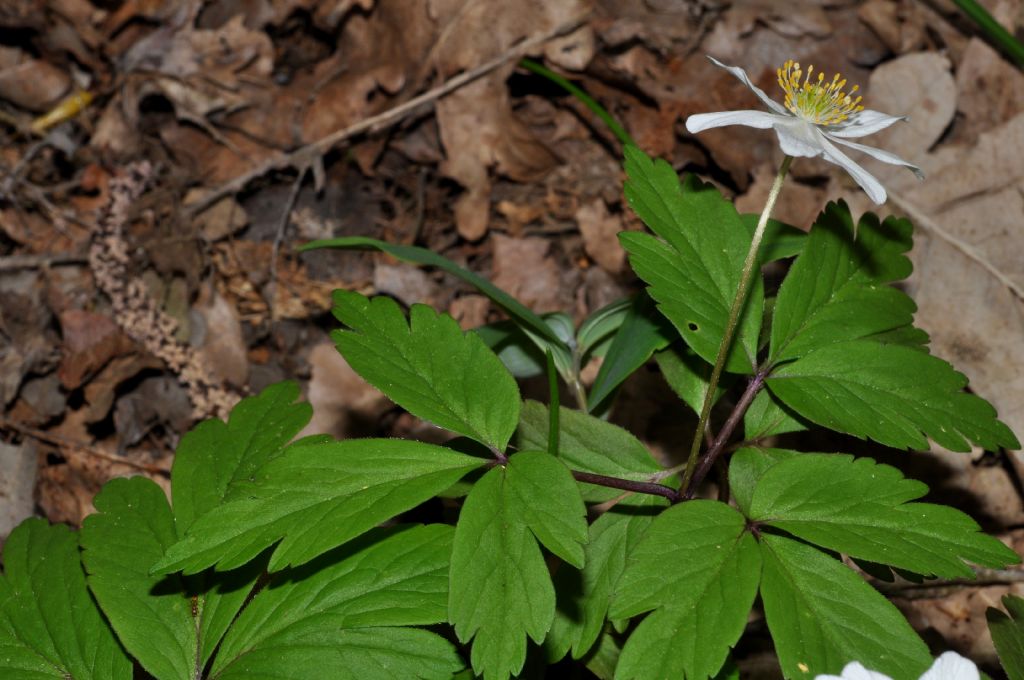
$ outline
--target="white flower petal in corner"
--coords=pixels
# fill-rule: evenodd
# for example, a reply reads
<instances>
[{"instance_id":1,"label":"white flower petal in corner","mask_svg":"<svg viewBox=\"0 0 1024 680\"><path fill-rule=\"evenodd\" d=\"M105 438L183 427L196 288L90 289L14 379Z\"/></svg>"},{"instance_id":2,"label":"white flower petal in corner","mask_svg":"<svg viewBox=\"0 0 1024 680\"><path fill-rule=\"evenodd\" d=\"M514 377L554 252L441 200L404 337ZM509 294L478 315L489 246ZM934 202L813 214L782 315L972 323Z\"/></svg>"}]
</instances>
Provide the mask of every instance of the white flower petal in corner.
<instances>
[{"instance_id":1,"label":"white flower petal in corner","mask_svg":"<svg viewBox=\"0 0 1024 680\"><path fill-rule=\"evenodd\" d=\"M979 671L974 663L954 652L945 652L937 659L929 670L921 676L920 680L979 680Z\"/></svg>"},{"instance_id":2,"label":"white flower petal in corner","mask_svg":"<svg viewBox=\"0 0 1024 680\"><path fill-rule=\"evenodd\" d=\"M893 680L884 674L868 670L863 665L858 662L851 662L844 667L840 676L824 675L820 675L816 676L815 680Z\"/></svg>"},{"instance_id":3,"label":"white flower petal in corner","mask_svg":"<svg viewBox=\"0 0 1024 680\"><path fill-rule=\"evenodd\" d=\"M979 671L974 663L954 652L945 652L934 662L930 669L920 676L919 680L980 680ZM826 675L817 675L814 680L892 680L888 676L866 669L860 662L850 662L844 667L840 676Z\"/></svg>"},{"instance_id":4,"label":"white flower petal in corner","mask_svg":"<svg viewBox=\"0 0 1024 680\"><path fill-rule=\"evenodd\" d=\"M858 150L884 162L907 167L919 177L924 178L919 168L885 151L846 141L878 132L905 118L865 109L860 104L861 96L853 97L859 87L855 86L848 93L843 90L847 82L837 74L828 82L819 71L817 78L812 78L813 66L809 67L805 79L799 63L788 61L777 71L778 81L785 94L784 106L772 100L762 90L753 84L743 69L727 65L709 57L714 64L727 70L751 90L772 112L732 111L692 115L685 123L691 133L729 125L742 125L761 129L774 128L784 154L796 157L821 157L844 168L877 205L886 201L886 191L875 178L832 144L830 140Z\"/></svg>"}]
</instances>

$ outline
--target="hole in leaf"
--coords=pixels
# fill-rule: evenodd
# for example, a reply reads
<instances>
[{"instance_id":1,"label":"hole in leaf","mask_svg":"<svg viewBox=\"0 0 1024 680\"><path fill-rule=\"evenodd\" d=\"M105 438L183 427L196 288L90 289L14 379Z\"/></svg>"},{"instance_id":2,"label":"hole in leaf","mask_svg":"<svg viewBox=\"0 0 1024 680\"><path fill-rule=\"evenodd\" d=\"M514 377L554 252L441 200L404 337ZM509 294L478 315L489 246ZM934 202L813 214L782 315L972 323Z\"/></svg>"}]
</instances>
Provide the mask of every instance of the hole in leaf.
<instances>
[{"instance_id":1,"label":"hole in leaf","mask_svg":"<svg viewBox=\"0 0 1024 680\"><path fill-rule=\"evenodd\" d=\"M687 326L690 331L695 332L699 330L699 327L697 323L693 322L688 322Z\"/></svg>"}]
</instances>

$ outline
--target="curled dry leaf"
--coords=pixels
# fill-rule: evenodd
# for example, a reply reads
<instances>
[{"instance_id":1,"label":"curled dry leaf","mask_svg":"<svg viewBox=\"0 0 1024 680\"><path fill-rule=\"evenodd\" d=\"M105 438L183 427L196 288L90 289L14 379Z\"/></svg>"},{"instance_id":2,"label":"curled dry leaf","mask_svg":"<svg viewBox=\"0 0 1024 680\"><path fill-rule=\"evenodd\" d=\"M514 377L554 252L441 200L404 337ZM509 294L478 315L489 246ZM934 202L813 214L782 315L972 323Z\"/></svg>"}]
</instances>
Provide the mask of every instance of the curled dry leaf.
<instances>
[{"instance_id":1,"label":"curled dry leaf","mask_svg":"<svg viewBox=\"0 0 1024 680\"><path fill-rule=\"evenodd\" d=\"M0 99L4 99L22 108L37 112L42 112L48 109L70 90L71 83L70 75L62 69L41 59L33 58L18 48L0 45Z\"/></svg>"}]
</instances>

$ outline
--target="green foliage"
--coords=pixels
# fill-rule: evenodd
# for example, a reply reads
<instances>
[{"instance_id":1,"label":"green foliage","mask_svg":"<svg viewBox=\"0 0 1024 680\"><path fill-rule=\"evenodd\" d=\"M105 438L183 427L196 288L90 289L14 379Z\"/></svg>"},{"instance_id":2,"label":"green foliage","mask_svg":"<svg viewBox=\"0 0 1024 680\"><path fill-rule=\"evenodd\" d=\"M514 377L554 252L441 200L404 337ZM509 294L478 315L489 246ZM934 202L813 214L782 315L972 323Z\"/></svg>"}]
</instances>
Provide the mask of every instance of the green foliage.
<instances>
[{"instance_id":1,"label":"green foliage","mask_svg":"<svg viewBox=\"0 0 1024 680\"><path fill-rule=\"evenodd\" d=\"M233 569L246 563L277 542L268 566L271 571L305 562L364 533L379 524L431 498L483 463L481 459L429 444L400 440L367 439L294 445L255 472L252 481L237 485L221 507L200 517L152 568L153 573L196 572L214 565L220 569Z\"/></svg>"},{"instance_id":2,"label":"green foliage","mask_svg":"<svg viewBox=\"0 0 1024 680\"><path fill-rule=\"evenodd\" d=\"M615 618L628 617L652 610L631 635L623 650L615 678L690 677L712 677L723 667L729 649L740 638L756 593L761 567L761 560L756 542L746 530L744 517L733 508L719 502L696 500L667 509L655 519L627 560L627 567L616 587L610 614Z\"/></svg>"},{"instance_id":3,"label":"green foliage","mask_svg":"<svg viewBox=\"0 0 1024 680\"><path fill-rule=\"evenodd\" d=\"M564 312L539 317L481 278L426 250L365 239L340 239L311 245L376 249L449 272L480 289L511 317L466 334L451 317L414 304L407 317L391 299L336 292L337 347L356 371L406 410L454 434L444 445L394 439L295 438L310 420L295 384L274 385L238 404L227 421L203 422L182 439L172 471L170 505L158 484L143 478L113 480L100 492L80 534L30 520L7 540L0 589L0 676L23 678L128 678L134 661L157 680L337 678L508 678L570 655L601 679L739 677L729 657L759 596L785 678L837 673L852 659L894 677L916 677L931 663L928 650L896 608L842 562L848 558L872 573L965 579L975 566L1001 568L1020 559L957 509L921 502L926 486L868 458L760 447L766 438L819 425L899 448L925 448L928 438L952 449L1016 447L1017 440L986 401L964 391L966 379L926 350L927 335L912 325L913 301L891 285L909 275L910 224L864 216L856 229L845 203L830 204L808 235L770 220L760 262L797 256L774 298L756 276L726 368L735 374L720 384L695 480L717 467L721 501L697 500L662 463L680 442L658 441L658 458L632 433L607 421L618 386L654 356L668 383L691 409L700 410L755 224L707 186L689 177L681 185L670 165L628 148L626 197L656 234L624 233L622 240L649 292L600 309L578 326ZM1007 599L1005 613L989 611L992 633L1011 678L1024 675L1024 600ZM550 405L522 400L513 375L539 375L548 370ZM592 357L605 357L588 396L580 368ZM561 407L554 366L577 398L579 410ZM424 516L457 517L456 524L405 525Z\"/></svg>"},{"instance_id":4,"label":"green foliage","mask_svg":"<svg viewBox=\"0 0 1024 680\"><path fill-rule=\"evenodd\" d=\"M442 427L500 450L505 447L518 421L519 393L513 377L476 334L465 334L451 316L439 314L426 305L413 305L408 323L396 303L388 297L369 299L350 291L335 291L334 315L352 331L335 331L334 338L340 351L356 372L409 412ZM487 393L487 400L469 397Z\"/></svg>"},{"instance_id":5,"label":"green foliage","mask_svg":"<svg viewBox=\"0 0 1024 680\"><path fill-rule=\"evenodd\" d=\"M76 535L65 527L48 525L44 520L30 519L18 526L5 541L3 553L4 574L0 577L0 676L28 680L62 679L83 680L130 679L132 675L131 663L119 646L89 594L79 558Z\"/></svg>"},{"instance_id":6,"label":"green foliage","mask_svg":"<svg viewBox=\"0 0 1024 680\"><path fill-rule=\"evenodd\" d=\"M1010 680L1021 680L1024 676L1024 599L1011 595L1006 595L1001 599L1006 613L991 607L986 610L986 617L990 633L1002 666Z\"/></svg>"},{"instance_id":7,"label":"green foliage","mask_svg":"<svg viewBox=\"0 0 1024 680\"><path fill-rule=\"evenodd\" d=\"M995 410L983 399L962 391L968 380L945 362L928 354L899 345L875 343L866 339L827 344L774 371L767 381L772 392L790 408L815 423L863 438L867 437L893 448L927 449L926 434L944 447L956 451L970 451L970 441L989 449L1020 447L1016 437L996 416Z\"/></svg>"},{"instance_id":8,"label":"green foliage","mask_svg":"<svg viewBox=\"0 0 1024 680\"><path fill-rule=\"evenodd\" d=\"M916 573L948 578L970 577L974 574L964 561L983 566L1000 567L1019 560L1015 553L995 538L979 533L980 527L964 513L947 506L908 502L927 494L925 484L905 478L896 468L877 464L872 459L832 454L800 454L781 461L767 469L757 482L749 508L749 519L779 528L806 541L858 558L889 565Z\"/></svg>"},{"instance_id":9,"label":"green foliage","mask_svg":"<svg viewBox=\"0 0 1024 680\"><path fill-rule=\"evenodd\" d=\"M689 346L706 361L714 363L750 241L750 235L732 204L711 187L689 175L681 186L675 171L663 160L653 161L635 147L626 147L626 165L627 178L625 193L630 205L660 240L644 233L624 232L619 235L634 270L648 285L649 293ZM750 373L755 364L763 303L763 284L759 275L754 281L726 367L731 372Z\"/></svg>"},{"instance_id":10,"label":"green foliage","mask_svg":"<svg viewBox=\"0 0 1024 680\"><path fill-rule=\"evenodd\" d=\"M894 606L845 565L809 546L785 537L764 534L760 540L763 570L760 592L767 620L785 678L812 678L819 674L838 675L846 663L857 660L876 671L895 678L917 678L932 664L928 648Z\"/></svg>"}]
</instances>

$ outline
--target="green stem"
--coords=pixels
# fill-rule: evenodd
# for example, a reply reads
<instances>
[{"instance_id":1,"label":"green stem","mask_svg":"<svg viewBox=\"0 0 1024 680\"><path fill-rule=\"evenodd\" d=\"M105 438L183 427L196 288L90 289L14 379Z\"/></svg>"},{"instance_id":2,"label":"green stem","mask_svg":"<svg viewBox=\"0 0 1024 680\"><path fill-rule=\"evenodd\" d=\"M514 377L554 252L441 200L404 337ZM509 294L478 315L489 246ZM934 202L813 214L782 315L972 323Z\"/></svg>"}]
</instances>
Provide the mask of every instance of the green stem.
<instances>
[{"instance_id":1,"label":"green stem","mask_svg":"<svg viewBox=\"0 0 1024 680\"><path fill-rule=\"evenodd\" d=\"M552 353L550 349L546 352L546 359L549 393L549 417L548 452L554 456L558 456L560 426L559 422L560 406L560 398L558 386L558 378Z\"/></svg>"},{"instance_id":2,"label":"green stem","mask_svg":"<svg viewBox=\"0 0 1024 680\"><path fill-rule=\"evenodd\" d=\"M971 19L977 24L983 33L1020 67L1024 69L1024 46L1005 28L995 20L987 10L974 0L953 0L956 5Z\"/></svg>"},{"instance_id":3,"label":"green stem","mask_svg":"<svg viewBox=\"0 0 1024 680\"><path fill-rule=\"evenodd\" d=\"M738 288L731 307L728 320L716 360L709 381L698 425L695 432L680 489L680 493L686 493L695 470L699 455L702 438L714 401L714 396L732 344L753 276L758 269L759 250L770 215L780 192L783 182L793 158L787 155L783 160L777 175L769 192L765 206L761 214L749 249L744 263Z\"/></svg>"}]
</instances>

